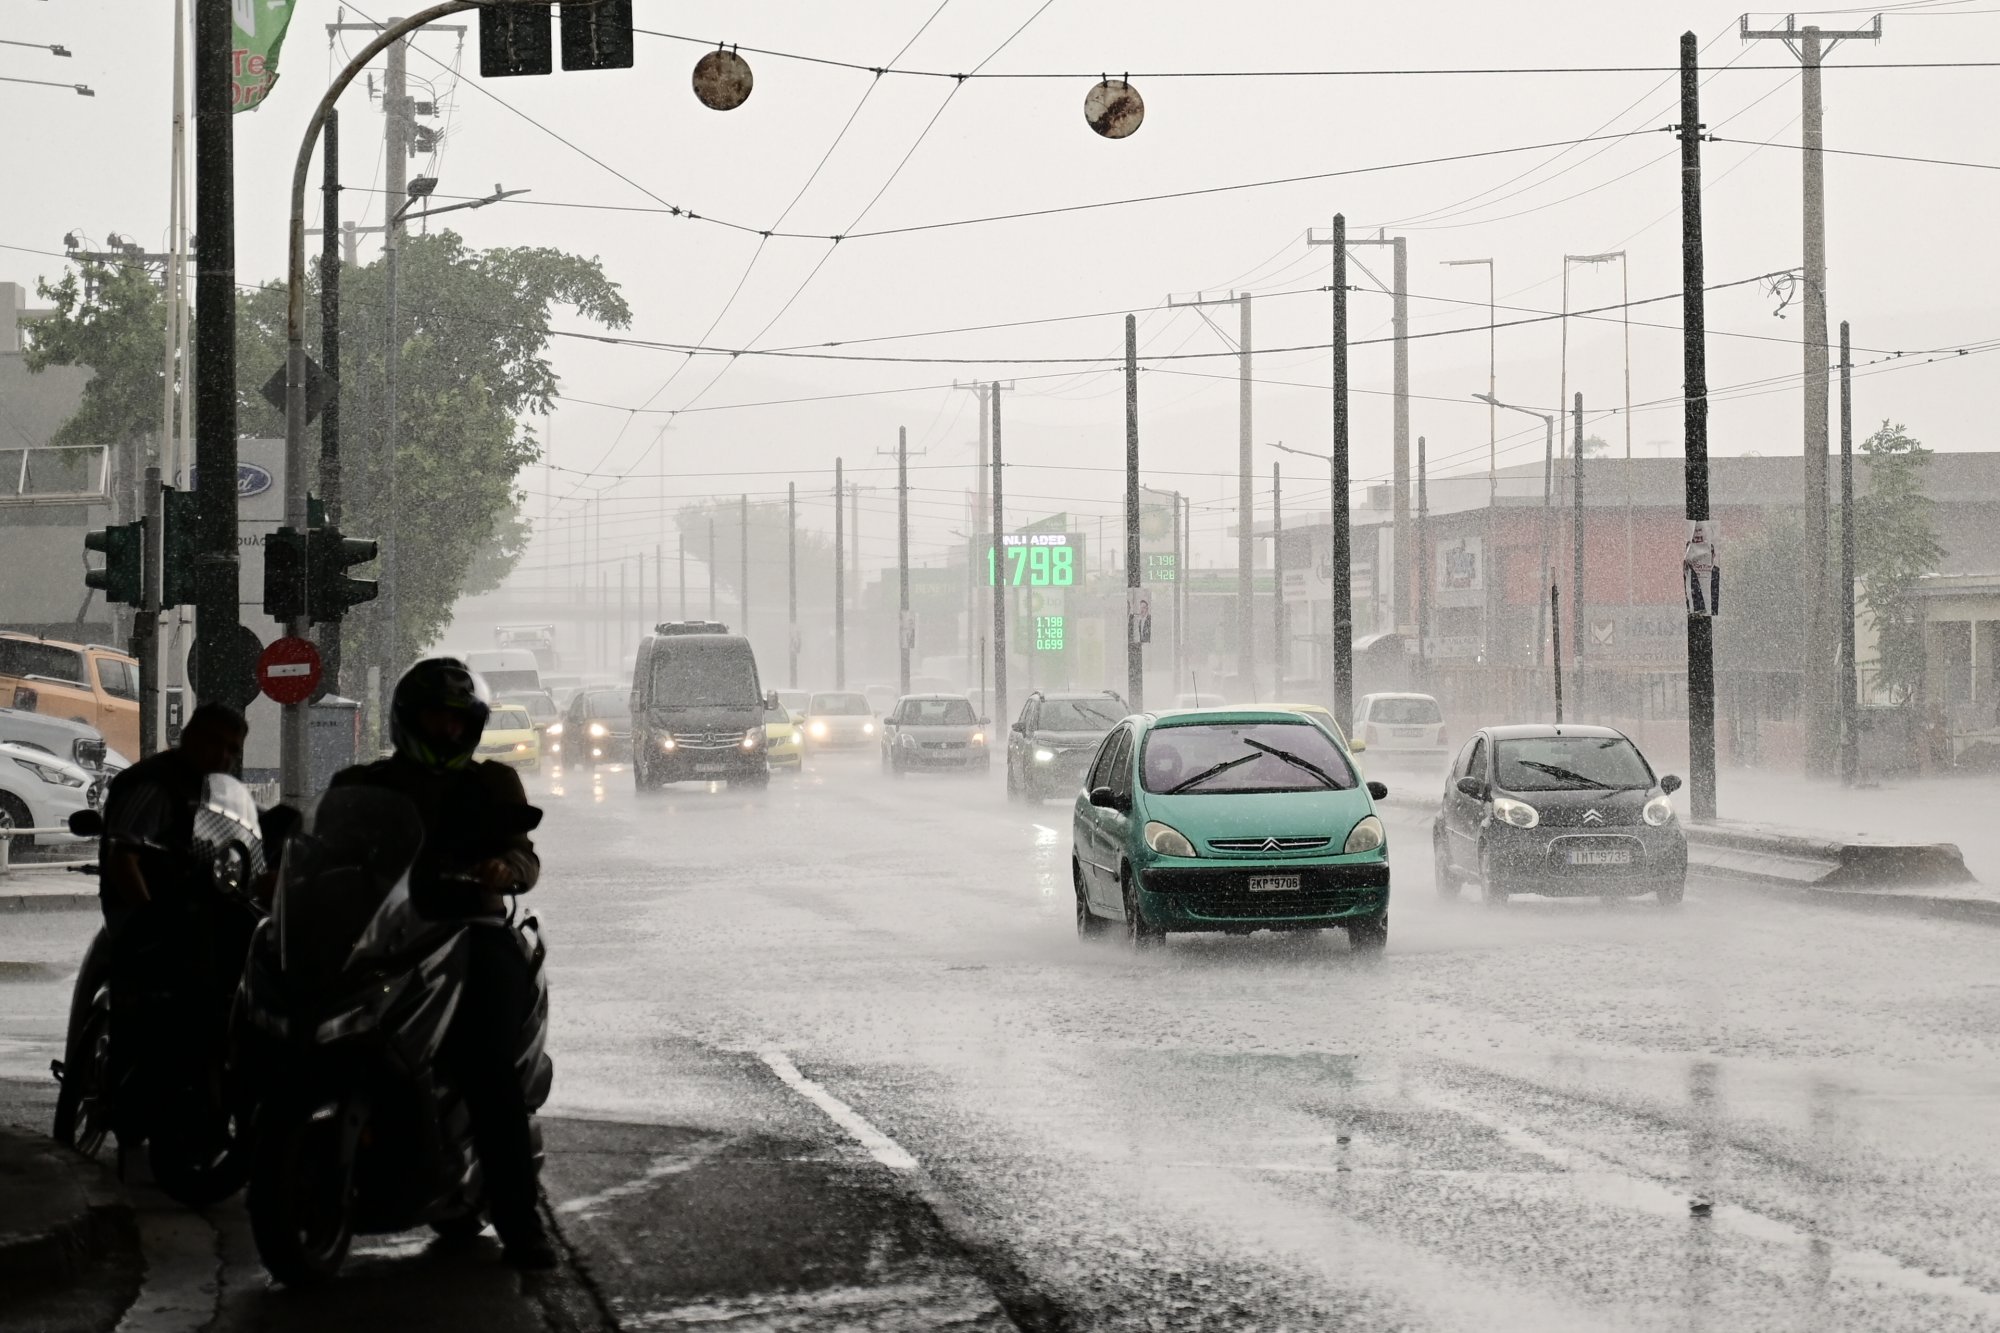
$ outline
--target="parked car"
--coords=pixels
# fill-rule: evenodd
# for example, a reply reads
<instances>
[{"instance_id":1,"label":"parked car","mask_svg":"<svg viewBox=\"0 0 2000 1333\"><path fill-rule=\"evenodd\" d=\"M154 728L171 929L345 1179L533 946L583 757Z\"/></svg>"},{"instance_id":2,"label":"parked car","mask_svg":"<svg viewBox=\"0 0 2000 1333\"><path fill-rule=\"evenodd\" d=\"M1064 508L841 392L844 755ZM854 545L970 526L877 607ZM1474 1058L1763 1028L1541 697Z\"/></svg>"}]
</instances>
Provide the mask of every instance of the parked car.
<instances>
[{"instance_id":1,"label":"parked car","mask_svg":"<svg viewBox=\"0 0 2000 1333\"><path fill-rule=\"evenodd\" d=\"M770 770L800 773L803 767L804 733L799 717L779 701L774 701L764 712L764 751Z\"/></svg>"},{"instance_id":2,"label":"parked car","mask_svg":"<svg viewBox=\"0 0 2000 1333\"><path fill-rule=\"evenodd\" d=\"M629 759L632 751L632 716L626 691L606 688L581 690L571 702L563 721L560 742L566 763L590 766Z\"/></svg>"},{"instance_id":3,"label":"parked car","mask_svg":"<svg viewBox=\"0 0 2000 1333\"><path fill-rule=\"evenodd\" d=\"M1515 891L1560 896L1630 897L1651 893L1667 907L1682 902L1686 873L1686 841L1669 797L1682 784L1675 775L1657 776L1636 745L1621 732L1601 726L1532 724L1483 728L1466 742L1450 769L1432 835L1437 891L1442 898L1457 899L1462 882L1479 885L1488 903L1504 904Z\"/></svg>"},{"instance_id":4,"label":"parked car","mask_svg":"<svg viewBox=\"0 0 2000 1333\"><path fill-rule=\"evenodd\" d=\"M877 715L867 696L859 691L823 691L812 693L804 717L807 747L813 751L874 747L879 730Z\"/></svg>"},{"instance_id":5,"label":"parked car","mask_svg":"<svg viewBox=\"0 0 2000 1333\"><path fill-rule=\"evenodd\" d=\"M541 755L540 738L529 713L522 705L500 704L493 709L486 724L476 751L476 758L494 760L527 772L539 771Z\"/></svg>"},{"instance_id":6,"label":"parked car","mask_svg":"<svg viewBox=\"0 0 2000 1333\"><path fill-rule=\"evenodd\" d=\"M101 804L103 784L91 773L69 761L40 749L0 742L0 828L58 828L66 831L47 835L23 835L10 839L12 851L23 851L36 845L74 842L80 840L66 830L70 814L95 809Z\"/></svg>"},{"instance_id":7,"label":"parked car","mask_svg":"<svg viewBox=\"0 0 2000 1333\"><path fill-rule=\"evenodd\" d=\"M79 722L99 730L110 747L126 755L139 754L138 662L132 656L109 647L62 642L7 631L0 634L0 704Z\"/></svg>"},{"instance_id":8,"label":"parked car","mask_svg":"<svg viewBox=\"0 0 2000 1333\"><path fill-rule=\"evenodd\" d=\"M882 721L881 749L883 770L898 777L909 771L924 769L990 772L991 758L987 734L988 722L977 714L970 700L963 694L927 693L905 695Z\"/></svg>"},{"instance_id":9,"label":"parked car","mask_svg":"<svg viewBox=\"0 0 2000 1333\"><path fill-rule=\"evenodd\" d=\"M1442 710L1435 697L1414 693L1369 693L1357 700L1355 723L1350 735L1369 751L1374 766L1392 762L1433 768L1446 762L1451 754Z\"/></svg>"},{"instance_id":10,"label":"parked car","mask_svg":"<svg viewBox=\"0 0 2000 1333\"><path fill-rule=\"evenodd\" d=\"M43 714L8 708L0 708L0 742L40 750L67 760L105 780L132 764L128 757L108 747L101 733L89 725Z\"/></svg>"},{"instance_id":11,"label":"parked car","mask_svg":"<svg viewBox=\"0 0 2000 1333\"><path fill-rule=\"evenodd\" d=\"M1073 876L1078 934L1089 939L1120 923L1134 948L1159 944L1168 932L1345 928L1355 951L1374 952L1387 945L1390 878L1386 833L1372 802L1388 793L1380 783L1364 783L1331 733L1294 713L1265 707L1138 715L1119 722L1097 748L1073 813Z\"/></svg>"},{"instance_id":12,"label":"parked car","mask_svg":"<svg viewBox=\"0 0 2000 1333\"><path fill-rule=\"evenodd\" d=\"M1007 795L1035 802L1056 795L1067 795L1079 790L1100 741L1129 711L1123 698L1113 691L1087 692L1030 692L1007 738Z\"/></svg>"},{"instance_id":13,"label":"parked car","mask_svg":"<svg viewBox=\"0 0 2000 1333\"><path fill-rule=\"evenodd\" d=\"M720 779L753 786L768 784L770 771L766 750L770 712L777 701L762 691L753 649L746 637L732 634L718 621L665 622L643 638L635 657L631 689L634 786L643 791L672 781Z\"/></svg>"}]
</instances>

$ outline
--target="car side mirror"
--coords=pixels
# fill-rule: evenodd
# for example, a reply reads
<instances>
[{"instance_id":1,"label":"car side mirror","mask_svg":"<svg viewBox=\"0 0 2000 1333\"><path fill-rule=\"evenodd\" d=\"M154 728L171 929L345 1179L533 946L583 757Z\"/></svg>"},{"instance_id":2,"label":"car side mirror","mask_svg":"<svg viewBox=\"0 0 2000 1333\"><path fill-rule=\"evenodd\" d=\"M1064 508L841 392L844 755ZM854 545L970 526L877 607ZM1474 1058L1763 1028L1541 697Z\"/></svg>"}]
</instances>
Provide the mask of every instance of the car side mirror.
<instances>
[{"instance_id":1,"label":"car side mirror","mask_svg":"<svg viewBox=\"0 0 2000 1333\"><path fill-rule=\"evenodd\" d=\"M984 715L977 717L977 725L984 726L990 726L991 719Z\"/></svg>"},{"instance_id":2,"label":"car side mirror","mask_svg":"<svg viewBox=\"0 0 2000 1333\"><path fill-rule=\"evenodd\" d=\"M778 696L776 690L772 690L765 693L763 705L766 710L776 709L779 705Z\"/></svg>"},{"instance_id":3,"label":"car side mirror","mask_svg":"<svg viewBox=\"0 0 2000 1333\"><path fill-rule=\"evenodd\" d=\"M1010 730L1016 733L1022 734L1026 734L1026 725L1023 719L1018 719L1011 724Z\"/></svg>"},{"instance_id":4,"label":"car side mirror","mask_svg":"<svg viewBox=\"0 0 2000 1333\"><path fill-rule=\"evenodd\" d=\"M1097 808L1118 809L1119 805L1115 793L1108 785L1101 785L1091 789L1088 795L1089 803Z\"/></svg>"},{"instance_id":5,"label":"car side mirror","mask_svg":"<svg viewBox=\"0 0 2000 1333\"><path fill-rule=\"evenodd\" d=\"M86 809L72 812L67 818L67 827L72 834L81 837L99 837L103 835L105 827L101 813L96 810Z\"/></svg>"},{"instance_id":6,"label":"car side mirror","mask_svg":"<svg viewBox=\"0 0 2000 1333\"><path fill-rule=\"evenodd\" d=\"M1455 785L1457 791L1464 795L1473 799L1483 801L1489 798L1487 784L1477 776L1468 775L1459 778Z\"/></svg>"},{"instance_id":7,"label":"car side mirror","mask_svg":"<svg viewBox=\"0 0 2000 1333\"><path fill-rule=\"evenodd\" d=\"M1660 778L1659 785L1662 791L1668 795L1680 789L1683 784L1681 778L1676 775L1668 774Z\"/></svg>"},{"instance_id":8,"label":"car side mirror","mask_svg":"<svg viewBox=\"0 0 2000 1333\"><path fill-rule=\"evenodd\" d=\"M1373 799L1380 800L1387 798L1389 790L1385 783L1375 780L1369 780L1366 785L1368 792Z\"/></svg>"}]
</instances>

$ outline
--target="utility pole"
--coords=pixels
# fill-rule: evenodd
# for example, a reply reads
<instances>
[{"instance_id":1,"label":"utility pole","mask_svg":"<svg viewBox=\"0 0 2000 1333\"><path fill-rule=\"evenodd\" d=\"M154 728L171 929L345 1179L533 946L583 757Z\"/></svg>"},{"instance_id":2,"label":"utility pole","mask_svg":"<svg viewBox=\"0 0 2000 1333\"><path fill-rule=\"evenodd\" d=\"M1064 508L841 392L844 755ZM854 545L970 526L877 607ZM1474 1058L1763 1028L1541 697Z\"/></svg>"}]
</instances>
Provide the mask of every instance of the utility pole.
<instances>
[{"instance_id":1,"label":"utility pole","mask_svg":"<svg viewBox=\"0 0 2000 1333\"><path fill-rule=\"evenodd\" d=\"M739 568L740 578L739 593L740 631L746 638L750 637L749 513L747 494L742 494L739 503Z\"/></svg>"},{"instance_id":2,"label":"utility pole","mask_svg":"<svg viewBox=\"0 0 2000 1333\"><path fill-rule=\"evenodd\" d=\"M1332 221L1332 280L1333 294L1332 369L1333 408L1330 501L1332 520L1330 551L1332 587L1332 619L1333 705L1337 720L1346 728L1353 719L1352 658L1353 623L1350 537L1348 364L1347 359L1347 333L1346 232L1344 214L1336 214Z\"/></svg>"},{"instance_id":3,"label":"utility pole","mask_svg":"<svg viewBox=\"0 0 2000 1333\"><path fill-rule=\"evenodd\" d=\"M717 557L715 523L712 509L706 520L708 587L708 604L707 615L709 620L713 621L717 614Z\"/></svg>"},{"instance_id":4,"label":"utility pole","mask_svg":"<svg viewBox=\"0 0 2000 1333\"><path fill-rule=\"evenodd\" d=\"M1856 711L1858 700L1854 579L1856 548L1853 506L1851 351L1848 321L1840 322L1841 551L1840 566L1842 623L1840 648L1841 736L1840 756L1843 784L1853 786L1858 776L1858 743Z\"/></svg>"},{"instance_id":5,"label":"utility pole","mask_svg":"<svg viewBox=\"0 0 2000 1333\"><path fill-rule=\"evenodd\" d=\"M989 384L982 382L953 381L953 388L974 392L979 404L978 462L975 471L975 496L972 515L970 544L967 557L969 589L976 589L976 565L978 552L983 549L991 550L997 546L997 536L986 531L989 507L988 484L990 446L988 404ZM976 626L979 607L976 593L969 591L968 598L966 646L969 678L974 657L978 655ZM999 596L997 581L989 579L989 596ZM1007 381L1005 387L1011 389L1014 381Z\"/></svg>"},{"instance_id":6,"label":"utility pole","mask_svg":"<svg viewBox=\"0 0 2000 1333\"><path fill-rule=\"evenodd\" d=\"M1416 501L1416 547L1415 558L1416 582L1415 594L1419 688L1426 690L1430 689L1429 632L1429 593L1432 563L1429 553L1428 527L1426 438L1420 435L1417 440Z\"/></svg>"},{"instance_id":7,"label":"utility pole","mask_svg":"<svg viewBox=\"0 0 2000 1333\"><path fill-rule=\"evenodd\" d=\"M908 464L907 427L899 427L897 451L899 607L898 624L899 662L899 694L908 694L910 690L911 656L914 635L911 620L908 515Z\"/></svg>"},{"instance_id":8,"label":"utility pole","mask_svg":"<svg viewBox=\"0 0 2000 1333\"><path fill-rule=\"evenodd\" d=\"M401 210L405 204L408 186L407 39L397 39L387 48L383 90L385 211L389 212L383 235L387 317L384 362L383 472L386 492L381 594L384 649L383 660L392 667L400 661L400 522L398 386L401 336L398 303L398 266L402 235ZM391 17L392 26L401 20Z\"/></svg>"},{"instance_id":9,"label":"utility pole","mask_svg":"<svg viewBox=\"0 0 2000 1333\"><path fill-rule=\"evenodd\" d=\"M1681 36L1681 115L1677 131L1681 147L1682 172L1685 486L1687 519L1704 523L1710 520L1707 444L1708 410L1705 353L1705 305L1700 150L1703 126L1700 119L1698 39L1691 30ZM1717 813L1713 660L1713 622L1709 616L1690 614L1687 619L1687 688L1690 764L1690 810L1695 821L1713 821Z\"/></svg>"},{"instance_id":10,"label":"utility pole","mask_svg":"<svg viewBox=\"0 0 2000 1333\"><path fill-rule=\"evenodd\" d=\"M843 538L843 511L844 495L842 458L835 459L833 498L834 518L834 558L835 593L834 604L835 675L835 688L845 689L845 616L847 592Z\"/></svg>"},{"instance_id":11,"label":"utility pole","mask_svg":"<svg viewBox=\"0 0 2000 1333\"><path fill-rule=\"evenodd\" d=\"M1125 552L1127 603L1127 705L1135 712L1144 712L1144 650L1136 611L1142 595L1140 521L1138 392L1136 318L1129 313L1125 318Z\"/></svg>"},{"instance_id":12,"label":"utility pole","mask_svg":"<svg viewBox=\"0 0 2000 1333\"><path fill-rule=\"evenodd\" d=\"M1284 568L1282 555L1283 523L1281 493L1281 467L1275 461L1272 465L1272 567L1274 587L1273 614L1273 663L1274 701L1284 699L1285 662L1287 654L1287 629L1283 582Z\"/></svg>"},{"instance_id":13,"label":"utility pole","mask_svg":"<svg viewBox=\"0 0 2000 1333\"><path fill-rule=\"evenodd\" d=\"M239 703L240 679L252 665L239 660L240 606L238 535L233 124L233 16L231 0L196 0L193 61L196 138L195 230L196 234L196 302L195 319L197 539L194 574L196 617L195 658L202 699Z\"/></svg>"},{"instance_id":14,"label":"utility pole","mask_svg":"<svg viewBox=\"0 0 2000 1333\"><path fill-rule=\"evenodd\" d=\"M1555 721L1559 725L1564 721L1562 671L1561 628L1559 586L1552 581L1549 585L1550 636L1554 670L1552 671Z\"/></svg>"},{"instance_id":15,"label":"utility pole","mask_svg":"<svg viewBox=\"0 0 2000 1333\"><path fill-rule=\"evenodd\" d=\"M1003 565L999 557L998 545L1005 531L1004 518L1002 427L1000 388L997 381L988 386L991 411L991 474L992 530L994 544L992 618L993 686L993 719L996 726L1007 726L1007 601L999 576Z\"/></svg>"},{"instance_id":16,"label":"utility pole","mask_svg":"<svg viewBox=\"0 0 2000 1333\"><path fill-rule=\"evenodd\" d=\"M1573 556L1572 579L1572 637L1575 677L1574 708L1582 716L1584 693L1585 596L1584 591L1585 515L1583 433L1583 394L1579 391L1574 395L1573 418L1574 443L1572 461L1572 538Z\"/></svg>"},{"instance_id":17,"label":"utility pole","mask_svg":"<svg viewBox=\"0 0 2000 1333\"><path fill-rule=\"evenodd\" d=\"M1835 623L1828 597L1828 439L1829 359L1826 305L1826 259L1824 203L1822 61L1843 39L1880 41L1883 21L1878 13L1869 29L1841 30L1799 25L1789 16L1783 29L1752 30L1747 14L1738 21L1741 40L1780 40L1795 54L1801 65L1802 231L1804 326L1802 330L1805 544L1807 771L1824 772L1832 764L1837 746L1838 713L1833 696L1839 661L1830 641Z\"/></svg>"},{"instance_id":18,"label":"utility pole","mask_svg":"<svg viewBox=\"0 0 2000 1333\"><path fill-rule=\"evenodd\" d=\"M852 596L857 615L860 611L865 585L861 559L861 543L859 525L859 494L862 486L858 481L849 483L849 514L848 529L849 553L849 577L853 584Z\"/></svg>"},{"instance_id":19,"label":"utility pole","mask_svg":"<svg viewBox=\"0 0 2000 1333\"><path fill-rule=\"evenodd\" d=\"M1236 304L1239 309L1239 332L1234 342L1239 362L1238 579L1237 633L1238 674L1243 686L1251 686L1254 667L1254 599L1253 595L1254 513L1252 446L1252 334L1251 293L1245 292L1218 299L1199 296L1187 301L1168 300L1169 307L1191 307L1225 339L1229 337L1201 310L1205 305Z\"/></svg>"},{"instance_id":20,"label":"utility pole","mask_svg":"<svg viewBox=\"0 0 2000 1333\"><path fill-rule=\"evenodd\" d=\"M796 690L798 683L798 661L800 644L798 626L796 538L797 528L797 510L796 481L788 482L788 552L787 575L788 607L787 634L788 660L788 687Z\"/></svg>"},{"instance_id":21,"label":"utility pole","mask_svg":"<svg viewBox=\"0 0 2000 1333\"><path fill-rule=\"evenodd\" d=\"M319 486L328 526L339 528L342 516L342 478L340 452L340 287L342 276L339 236L338 112L329 110L322 129L323 203L323 246L320 290L322 362L326 384L321 414ZM317 629L327 690L341 695L342 622L338 619L322 623Z\"/></svg>"},{"instance_id":22,"label":"utility pole","mask_svg":"<svg viewBox=\"0 0 2000 1333\"><path fill-rule=\"evenodd\" d=\"M1189 554L1186 536L1186 497L1177 491L1174 497L1175 564L1175 585L1172 598L1174 610L1174 655L1175 693L1187 676L1186 655L1186 619Z\"/></svg>"},{"instance_id":23,"label":"utility pole","mask_svg":"<svg viewBox=\"0 0 2000 1333\"><path fill-rule=\"evenodd\" d=\"M688 607L685 557L686 538L684 532L677 532L678 543L677 568L679 599L679 618L684 622L688 617Z\"/></svg>"},{"instance_id":24,"label":"utility pole","mask_svg":"<svg viewBox=\"0 0 2000 1333\"><path fill-rule=\"evenodd\" d=\"M1409 432L1410 418L1409 341L1406 237L1391 238L1379 231L1377 238L1348 238L1344 245L1386 245L1392 247L1392 282L1386 286L1363 266L1363 272L1392 298L1393 382L1393 504L1392 545L1396 553L1391 588L1395 624L1399 628L1408 623L1411 607L1409 583L1410 565L1405 551L1410 527L1410 463ZM1308 235L1308 244L1335 245L1332 237L1322 240Z\"/></svg>"}]
</instances>

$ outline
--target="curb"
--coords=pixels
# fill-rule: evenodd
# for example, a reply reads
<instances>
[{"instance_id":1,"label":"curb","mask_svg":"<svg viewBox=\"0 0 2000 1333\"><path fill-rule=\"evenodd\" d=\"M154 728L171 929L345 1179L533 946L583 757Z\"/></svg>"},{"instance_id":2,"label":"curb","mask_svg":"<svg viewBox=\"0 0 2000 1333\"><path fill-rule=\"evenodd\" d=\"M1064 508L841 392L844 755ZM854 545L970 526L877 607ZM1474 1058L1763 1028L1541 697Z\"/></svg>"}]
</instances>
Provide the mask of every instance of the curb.
<instances>
[{"instance_id":1,"label":"curb","mask_svg":"<svg viewBox=\"0 0 2000 1333\"><path fill-rule=\"evenodd\" d=\"M1888 915L1961 921L2000 927L2000 900L1925 893L1810 887L1767 880L1724 876L1702 876L1714 884L1747 891L1782 901ZM1691 864L1691 873L1702 873Z\"/></svg>"},{"instance_id":2,"label":"curb","mask_svg":"<svg viewBox=\"0 0 2000 1333\"><path fill-rule=\"evenodd\" d=\"M0 1291L26 1292L59 1286L76 1280L94 1263L119 1247L137 1251L138 1237L136 1218L130 1203L106 1166L32 1133L0 1128L0 1139L11 1137L30 1143L24 1159L45 1182L51 1176L66 1176L76 1189L80 1206L58 1221L35 1230L0 1231Z\"/></svg>"},{"instance_id":3,"label":"curb","mask_svg":"<svg viewBox=\"0 0 2000 1333\"><path fill-rule=\"evenodd\" d=\"M0 913L52 911L96 911L101 903L97 892L57 892L51 893L0 894Z\"/></svg>"}]
</instances>

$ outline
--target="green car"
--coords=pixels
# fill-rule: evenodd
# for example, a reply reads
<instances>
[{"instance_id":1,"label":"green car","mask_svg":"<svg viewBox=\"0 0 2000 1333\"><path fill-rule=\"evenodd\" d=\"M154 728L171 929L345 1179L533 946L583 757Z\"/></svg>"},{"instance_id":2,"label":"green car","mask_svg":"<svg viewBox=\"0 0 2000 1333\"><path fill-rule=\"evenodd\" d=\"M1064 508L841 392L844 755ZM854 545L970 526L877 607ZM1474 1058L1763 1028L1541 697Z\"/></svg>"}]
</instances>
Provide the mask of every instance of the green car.
<instances>
[{"instance_id":1,"label":"green car","mask_svg":"<svg viewBox=\"0 0 2000 1333\"><path fill-rule=\"evenodd\" d=\"M1327 729L1299 714L1265 707L1129 716L1110 731L1094 755L1073 815L1073 874L1078 934L1088 940L1121 923L1135 948L1155 947L1170 932L1345 928L1356 951L1375 952L1386 946L1390 876L1385 831L1372 802L1388 794L1381 782L1362 782L1344 747Z\"/></svg>"}]
</instances>

